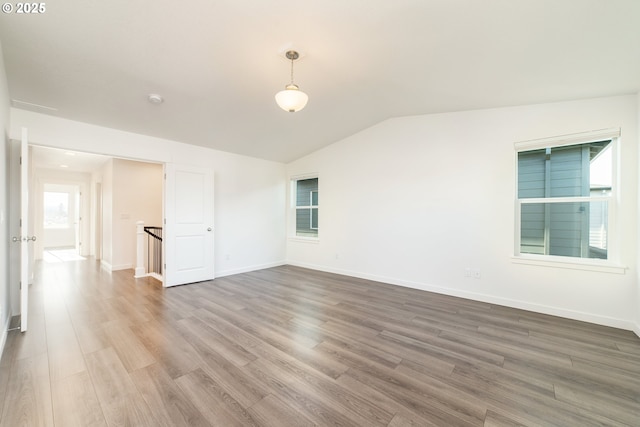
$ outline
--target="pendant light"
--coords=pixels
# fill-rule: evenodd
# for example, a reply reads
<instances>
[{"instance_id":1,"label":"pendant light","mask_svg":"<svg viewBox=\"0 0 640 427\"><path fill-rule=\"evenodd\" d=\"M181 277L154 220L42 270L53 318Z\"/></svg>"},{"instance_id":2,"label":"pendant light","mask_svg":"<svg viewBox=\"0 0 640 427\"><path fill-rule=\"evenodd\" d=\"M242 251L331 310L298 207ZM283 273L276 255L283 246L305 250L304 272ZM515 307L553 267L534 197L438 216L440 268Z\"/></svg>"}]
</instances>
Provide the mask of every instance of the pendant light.
<instances>
[{"instance_id":1,"label":"pendant light","mask_svg":"<svg viewBox=\"0 0 640 427\"><path fill-rule=\"evenodd\" d=\"M298 86L293 83L293 61L299 58L298 52L291 50L286 52L286 58L291 60L291 83L285 86L285 90L279 92L274 96L279 107L288 112L298 112L306 106L308 99L308 95L300 90Z\"/></svg>"}]
</instances>

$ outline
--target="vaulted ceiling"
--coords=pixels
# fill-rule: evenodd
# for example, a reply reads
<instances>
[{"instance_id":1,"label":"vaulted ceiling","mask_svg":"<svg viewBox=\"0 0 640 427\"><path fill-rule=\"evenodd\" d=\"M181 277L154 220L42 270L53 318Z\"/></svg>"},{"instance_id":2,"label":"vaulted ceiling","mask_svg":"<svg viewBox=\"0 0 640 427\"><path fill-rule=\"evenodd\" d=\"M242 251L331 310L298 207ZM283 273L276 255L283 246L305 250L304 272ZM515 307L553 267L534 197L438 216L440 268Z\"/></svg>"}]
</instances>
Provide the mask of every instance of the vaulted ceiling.
<instances>
[{"instance_id":1,"label":"vaulted ceiling","mask_svg":"<svg viewBox=\"0 0 640 427\"><path fill-rule=\"evenodd\" d=\"M3 13L0 17L0 36L13 106L65 118L282 162L290 161L391 117L507 106L633 93L640 91L640 0L351 0L295 1L275 0L195 0L188 2L161 0L131 0L87 1L58 0L46 3L44 14ZM276 106L273 95L289 82L290 66L283 53L291 47L301 52L302 58L295 63L294 80L310 97L307 107L298 113L286 113ZM146 101L149 93L160 93L166 101L158 106Z\"/></svg>"}]
</instances>

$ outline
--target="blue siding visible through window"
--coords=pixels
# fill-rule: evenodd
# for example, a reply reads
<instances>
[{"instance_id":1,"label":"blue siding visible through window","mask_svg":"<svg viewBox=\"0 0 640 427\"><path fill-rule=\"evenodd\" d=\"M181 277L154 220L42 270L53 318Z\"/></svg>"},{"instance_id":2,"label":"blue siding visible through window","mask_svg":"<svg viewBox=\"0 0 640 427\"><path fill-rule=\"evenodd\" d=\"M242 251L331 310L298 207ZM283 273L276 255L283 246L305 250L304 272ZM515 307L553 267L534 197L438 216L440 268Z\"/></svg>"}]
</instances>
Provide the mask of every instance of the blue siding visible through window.
<instances>
[{"instance_id":1,"label":"blue siding visible through window","mask_svg":"<svg viewBox=\"0 0 640 427\"><path fill-rule=\"evenodd\" d=\"M553 198L594 197L594 185L591 181L591 162L610 145L611 140L527 151L518 153L518 198L523 201L527 199L546 199L550 202L520 203L520 253L589 258L606 258L606 224L608 203L604 201L564 201L553 202ZM591 209L596 209L597 215L590 214ZM596 241L598 246L592 246Z\"/></svg>"},{"instance_id":2,"label":"blue siding visible through window","mask_svg":"<svg viewBox=\"0 0 640 427\"><path fill-rule=\"evenodd\" d=\"M318 201L318 177L309 179L297 180L295 187L296 192L295 196L296 204L296 235L306 237L318 237L318 212L319 208Z\"/></svg>"}]
</instances>

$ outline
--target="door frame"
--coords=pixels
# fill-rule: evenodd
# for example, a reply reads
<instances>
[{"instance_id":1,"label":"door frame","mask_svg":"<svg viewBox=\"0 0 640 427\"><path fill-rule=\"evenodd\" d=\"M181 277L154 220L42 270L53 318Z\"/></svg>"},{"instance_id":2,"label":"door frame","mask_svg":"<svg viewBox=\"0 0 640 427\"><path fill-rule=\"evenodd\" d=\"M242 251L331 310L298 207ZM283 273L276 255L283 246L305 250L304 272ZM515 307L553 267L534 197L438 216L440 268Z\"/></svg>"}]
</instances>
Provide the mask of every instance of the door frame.
<instances>
[{"instance_id":1,"label":"door frame","mask_svg":"<svg viewBox=\"0 0 640 427\"><path fill-rule=\"evenodd\" d=\"M72 185L78 185L83 194L82 200L83 210L88 209L88 204L92 202L83 197L88 193L88 185L91 185L91 190L96 190L96 195L91 191L91 198L96 200L95 206L96 211L92 219L95 223L94 249L96 261L102 259L103 255L103 250L102 246L104 240L102 234L103 210L102 196L103 198L103 186L101 182L94 182L93 180L89 183L74 180L56 179L46 179L47 182ZM80 150L72 148L65 148L54 146L52 148L96 154L107 156L116 159L128 160L137 162L157 164L163 166L165 173L162 185L163 187L162 214L163 222L165 222L167 215L167 193L166 170L169 165L175 165L171 162L109 154L88 150ZM90 229L82 234L84 248L82 256L87 251L88 247L85 243L89 237L87 233L92 234ZM167 247L166 239L163 240L163 267L166 262L166 258L169 251ZM215 262L214 253L212 249L211 258L213 271L215 274ZM163 268L163 286L167 286L166 279L166 272ZM213 169L193 165L192 168L209 169L213 175ZM85 212L82 210L83 222L87 223ZM35 179L31 179L30 185L32 188L36 184ZM32 145L42 146L47 147L47 145L37 143ZM215 246L215 234L213 240L213 246ZM213 229L213 218L210 225ZM37 182L42 187L43 183ZM214 188L212 182L212 193ZM212 205L214 196L212 194ZM164 228L167 224L162 224ZM212 208L215 214L214 206Z\"/></svg>"},{"instance_id":2,"label":"door frame","mask_svg":"<svg viewBox=\"0 0 640 427\"><path fill-rule=\"evenodd\" d=\"M43 196L47 185L69 187L73 187L73 192L69 192L70 196L74 198L73 204L75 205L74 213L80 217L80 224L70 224L77 229L74 232L76 242L79 238L80 244L79 248L73 243L77 250L78 255L85 257L90 255L90 246L88 243L90 231L90 225L85 219L89 217L90 211L90 207L86 199L88 182L77 180L44 176L35 174L37 178L31 187L33 189L35 184L33 210L35 214L34 229L37 235L43 238L36 240L35 251L35 259L42 259L43 255L45 230L44 225L44 211ZM79 204L76 204L76 195L80 192Z\"/></svg>"}]
</instances>

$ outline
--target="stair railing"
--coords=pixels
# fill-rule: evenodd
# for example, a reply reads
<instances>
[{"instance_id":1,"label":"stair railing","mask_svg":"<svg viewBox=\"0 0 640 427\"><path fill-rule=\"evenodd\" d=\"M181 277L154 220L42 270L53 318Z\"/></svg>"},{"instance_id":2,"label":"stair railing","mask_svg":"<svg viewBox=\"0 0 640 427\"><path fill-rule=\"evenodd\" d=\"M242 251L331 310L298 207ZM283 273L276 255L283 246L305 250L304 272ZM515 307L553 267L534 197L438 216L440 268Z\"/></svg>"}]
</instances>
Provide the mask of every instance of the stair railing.
<instances>
[{"instance_id":1,"label":"stair railing","mask_svg":"<svg viewBox=\"0 0 640 427\"><path fill-rule=\"evenodd\" d=\"M163 238L163 231L162 227L152 226L144 226L144 221L139 221L136 223L137 229L136 264L135 275L136 278L150 276L162 281L163 269L162 242ZM145 239L146 241L146 264L145 261Z\"/></svg>"}]
</instances>

